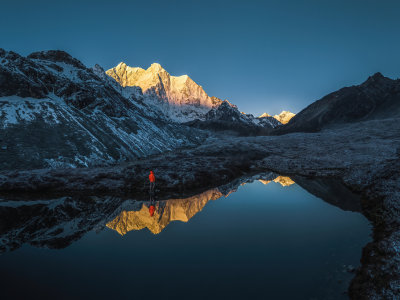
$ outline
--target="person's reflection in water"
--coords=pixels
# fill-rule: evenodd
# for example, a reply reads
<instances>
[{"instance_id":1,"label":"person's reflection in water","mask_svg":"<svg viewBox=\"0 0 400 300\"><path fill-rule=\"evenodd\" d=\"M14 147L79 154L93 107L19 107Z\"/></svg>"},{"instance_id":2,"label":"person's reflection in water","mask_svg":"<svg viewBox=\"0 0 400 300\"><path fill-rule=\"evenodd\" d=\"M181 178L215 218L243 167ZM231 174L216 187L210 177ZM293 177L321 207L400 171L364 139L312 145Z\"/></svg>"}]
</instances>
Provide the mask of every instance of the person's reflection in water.
<instances>
[{"instance_id":1,"label":"person's reflection in water","mask_svg":"<svg viewBox=\"0 0 400 300\"><path fill-rule=\"evenodd\" d=\"M149 213L152 218L154 216L155 208L155 204L154 195L152 194L150 194L150 200Z\"/></svg>"}]
</instances>

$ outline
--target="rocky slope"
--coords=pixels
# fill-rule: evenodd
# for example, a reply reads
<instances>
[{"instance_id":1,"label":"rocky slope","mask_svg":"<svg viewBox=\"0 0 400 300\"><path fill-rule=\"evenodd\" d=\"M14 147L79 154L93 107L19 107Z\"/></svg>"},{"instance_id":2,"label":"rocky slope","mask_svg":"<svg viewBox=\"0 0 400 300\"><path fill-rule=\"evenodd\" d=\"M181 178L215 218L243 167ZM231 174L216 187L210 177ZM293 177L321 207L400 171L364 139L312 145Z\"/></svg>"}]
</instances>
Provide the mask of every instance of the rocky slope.
<instances>
[{"instance_id":1,"label":"rocky slope","mask_svg":"<svg viewBox=\"0 0 400 300\"><path fill-rule=\"evenodd\" d=\"M118 90L118 86L112 83L107 76L102 76L100 66L89 70L79 61L63 51L47 51L32 53L26 57L0 49L0 169L23 169L49 167L82 166L89 166L121 162L183 146L192 145L201 141L204 134L174 123L168 122L140 101L140 92L135 88L130 89L129 97Z\"/></svg>"},{"instance_id":2,"label":"rocky slope","mask_svg":"<svg viewBox=\"0 0 400 300\"><path fill-rule=\"evenodd\" d=\"M137 67L130 67L121 62L117 66L106 71L106 74L114 79L123 87L131 87L135 86L141 88L149 102L151 98L159 101L152 101L159 106L166 117L178 122L189 121L195 119L200 119L211 109L219 105L222 101L215 97L209 97L201 86L197 84L187 75L177 76L172 76L157 63L153 63L147 70Z\"/></svg>"},{"instance_id":3,"label":"rocky slope","mask_svg":"<svg viewBox=\"0 0 400 300\"><path fill-rule=\"evenodd\" d=\"M360 85L343 88L324 97L308 106L295 116L292 119L287 125L280 128L276 132L280 134L292 132L315 132L327 127L331 127L340 124L351 123L366 120L392 118L400 116L400 79L395 80L385 77L381 73L376 73Z\"/></svg>"}]
</instances>

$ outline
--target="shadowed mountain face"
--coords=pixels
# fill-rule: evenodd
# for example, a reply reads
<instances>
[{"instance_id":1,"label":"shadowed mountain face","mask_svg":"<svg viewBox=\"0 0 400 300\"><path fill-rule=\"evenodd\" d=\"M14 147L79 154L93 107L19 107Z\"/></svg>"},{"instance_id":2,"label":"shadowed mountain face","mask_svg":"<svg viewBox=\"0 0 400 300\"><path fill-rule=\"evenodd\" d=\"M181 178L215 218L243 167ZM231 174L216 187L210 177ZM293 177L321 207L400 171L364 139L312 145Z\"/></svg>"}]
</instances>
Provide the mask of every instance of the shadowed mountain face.
<instances>
[{"instance_id":1,"label":"shadowed mountain face","mask_svg":"<svg viewBox=\"0 0 400 300\"><path fill-rule=\"evenodd\" d=\"M121 92L119 88L104 72L98 65L93 69L86 68L81 62L62 51L46 51L33 53L26 57L0 49L0 144L3 151L0 151L0 169L23 169L53 167L69 167L101 165L129 160L187 145L193 145L203 140L204 134L187 127L168 122L152 109L141 102L137 95L141 93L136 89L130 89L129 97Z\"/></svg>"},{"instance_id":2,"label":"shadowed mountain face","mask_svg":"<svg viewBox=\"0 0 400 300\"><path fill-rule=\"evenodd\" d=\"M363 84L356 86L346 87L332 93L313 103L292 118L288 124L279 128L276 132L279 134L293 132L316 132L326 127L353 122L366 120L392 118L400 116L400 80L393 80L384 76L379 73L369 77Z\"/></svg>"}]
</instances>

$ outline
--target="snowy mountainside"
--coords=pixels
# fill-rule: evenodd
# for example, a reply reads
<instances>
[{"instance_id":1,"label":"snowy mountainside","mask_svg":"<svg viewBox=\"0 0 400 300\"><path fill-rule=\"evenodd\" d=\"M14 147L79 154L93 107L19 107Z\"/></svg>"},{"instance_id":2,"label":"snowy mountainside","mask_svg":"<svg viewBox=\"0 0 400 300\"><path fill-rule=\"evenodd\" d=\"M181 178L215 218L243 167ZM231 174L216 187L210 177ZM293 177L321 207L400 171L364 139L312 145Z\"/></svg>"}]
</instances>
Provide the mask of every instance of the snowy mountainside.
<instances>
[{"instance_id":1,"label":"snowy mountainside","mask_svg":"<svg viewBox=\"0 0 400 300\"><path fill-rule=\"evenodd\" d=\"M222 100L216 97L212 97L208 96L202 87L196 83L188 75L176 76L172 76L163 68L157 63L153 63L149 68L145 69L128 66L122 62L116 66L106 71L106 74L118 82L123 89L124 93L128 93L131 91L125 89L131 87L140 87L144 93L143 102L153 107L158 107L158 110L163 113L164 117L173 121L180 122L185 122L197 119L203 119L205 114L211 109L221 104Z\"/></svg>"},{"instance_id":2,"label":"snowy mountainside","mask_svg":"<svg viewBox=\"0 0 400 300\"><path fill-rule=\"evenodd\" d=\"M145 111L156 111L167 120L181 123L185 123L198 128L215 130L216 129L227 129L240 132L246 134L246 128L250 130L249 134L275 128L284 122L288 122L294 114L287 112L283 112L279 115L272 116L264 114L256 118L250 114L240 113L235 105L229 103L227 100L223 101L216 97L209 97L202 87L197 84L187 75L178 76L172 76L162 67L157 63L153 63L149 68L145 69L138 67L131 67L122 62L117 65L117 66L106 71L107 75L118 83L120 88L116 87L124 96L129 98L131 94L136 98L140 98L142 105L151 108ZM130 90L139 87L143 91L138 97L137 90Z\"/></svg>"},{"instance_id":3,"label":"snowy mountainside","mask_svg":"<svg viewBox=\"0 0 400 300\"><path fill-rule=\"evenodd\" d=\"M138 88L130 88L129 97L124 96L107 76L103 78L93 70L87 68L79 61L63 51L45 51L33 53L25 57L13 52L0 49L0 169L19 169L69 166L73 167L90 166L99 164L114 163L161 152L185 145L192 145L201 141L205 134L181 125L167 122L154 111L149 112L147 106L141 104L139 100L141 92Z\"/></svg>"}]
</instances>

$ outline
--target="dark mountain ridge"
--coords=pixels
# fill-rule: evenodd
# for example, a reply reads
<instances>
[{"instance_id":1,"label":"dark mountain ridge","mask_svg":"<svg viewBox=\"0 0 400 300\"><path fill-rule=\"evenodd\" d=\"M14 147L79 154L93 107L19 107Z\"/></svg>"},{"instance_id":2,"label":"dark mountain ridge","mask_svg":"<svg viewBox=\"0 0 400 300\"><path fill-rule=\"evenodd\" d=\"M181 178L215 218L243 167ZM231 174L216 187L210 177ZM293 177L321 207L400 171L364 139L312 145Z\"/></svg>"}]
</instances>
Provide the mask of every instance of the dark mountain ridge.
<instances>
[{"instance_id":1,"label":"dark mountain ridge","mask_svg":"<svg viewBox=\"0 0 400 300\"><path fill-rule=\"evenodd\" d=\"M349 123L368 120L400 117L400 79L394 80L383 76L380 72L368 78L364 83L354 86L346 87L325 96L321 99L311 104L291 119L289 123L278 128L274 133L279 134L283 134L293 132L315 132L324 128Z\"/></svg>"}]
</instances>

